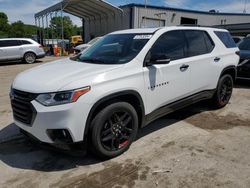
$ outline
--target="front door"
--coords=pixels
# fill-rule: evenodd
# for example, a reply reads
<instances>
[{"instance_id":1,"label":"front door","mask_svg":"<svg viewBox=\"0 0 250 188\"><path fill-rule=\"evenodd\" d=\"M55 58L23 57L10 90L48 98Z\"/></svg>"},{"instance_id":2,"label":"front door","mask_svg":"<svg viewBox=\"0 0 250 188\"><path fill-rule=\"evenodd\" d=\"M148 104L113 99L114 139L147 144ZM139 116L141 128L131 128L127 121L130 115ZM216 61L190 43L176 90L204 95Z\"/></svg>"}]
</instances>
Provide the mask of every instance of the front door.
<instances>
[{"instance_id":1,"label":"front door","mask_svg":"<svg viewBox=\"0 0 250 188\"><path fill-rule=\"evenodd\" d=\"M5 44L4 40L0 40L0 61L6 60L6 56L4 48L4 44Z\"/></svg>"},{"instance_id":2,"label":"front door","mask_svg":"<svg viewBox=\"0 0 250 188\"><path fill-rule=\"evenodd\" d=\"M153 56L161 54L169 58L170 60L169 64L158 65L144 66L144 73L145 85L147 101L148 106L147 107L146 114L147 114L155 110L168 104L178 100L184 97L188 94L189 90L189 84L190 76L189 63L185 61L186 41L183 32L179 30L167 32L160 36L156 42L151 49L148 56Z\"/></svg>"},{"instance_id":3,"label":"front door","mask_svg":"<svg viewBox=\"0 0 250 188\"><path fill-rule=\"evenodd\" d=\"M5 52L8 60L15 60L20 59L22 58L23 50L22 45L21 47L21 42L17 40L6 40L6 47L4 47Z\"/></svg>"}]
</instances>

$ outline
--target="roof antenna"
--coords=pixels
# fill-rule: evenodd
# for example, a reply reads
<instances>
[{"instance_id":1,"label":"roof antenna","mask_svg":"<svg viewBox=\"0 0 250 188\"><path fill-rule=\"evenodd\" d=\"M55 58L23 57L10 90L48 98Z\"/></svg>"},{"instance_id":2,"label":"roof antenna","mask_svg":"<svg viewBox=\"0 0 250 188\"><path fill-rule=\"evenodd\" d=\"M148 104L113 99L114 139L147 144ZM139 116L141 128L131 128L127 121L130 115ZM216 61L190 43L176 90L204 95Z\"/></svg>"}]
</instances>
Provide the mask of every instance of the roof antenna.
<instances>
[{"instance_id":1,"label":"roof antenna","mask_svg":"<svg viewBox=\"0 0 250 188\"><path fill-rule=\"evenodd\" d=\"M243 13L246 14L246 12L247 0L245 0Z\"/></svg>"}]
</instances>

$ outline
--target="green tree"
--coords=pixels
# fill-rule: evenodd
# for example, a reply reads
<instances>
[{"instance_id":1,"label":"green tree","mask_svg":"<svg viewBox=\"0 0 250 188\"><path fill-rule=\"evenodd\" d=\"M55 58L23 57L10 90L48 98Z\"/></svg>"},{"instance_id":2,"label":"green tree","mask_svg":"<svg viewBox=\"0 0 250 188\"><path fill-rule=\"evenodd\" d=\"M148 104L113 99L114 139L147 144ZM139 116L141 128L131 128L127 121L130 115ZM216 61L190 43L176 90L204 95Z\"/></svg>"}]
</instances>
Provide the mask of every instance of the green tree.
<instances>
[{"instance_id":1,"label":"green tree","mask_svg":"<svg viewBox=\"0 0 250 188\"><path fill-rule=\"evenodd\" d=\"M24 26L24 30L25 36L23 37L32 38L32 36L33 36L37 34L37 30L38 28L37 27L33 25L29 25L25 24Z\"/></svg>"},{"instance_id":2,"label":"green tree","mask_svg":"<svg viewBox=\"0 0 250 188\"><path fill-rule=\"evenodd\" d=\"M23 22L22 21L18 21L11 24L10 34L9 32L9 37L18 37L22 38L20 37L25 37L25 26Z\"/></svg>"},{"instance_id":3,"label":"green tree","mask_svg":"<svg viewBox=\"0 0 250 188\"><path fill-rule=\"evenodd\" d=\"M69 39L72 35L76 35L80 34L80 32L79 27L78 29L76 25L73 25L73 23L69 16L64 16L63 19L64 38L65 39ZM53 35L56 38L61 38L62 26L62 21L61 17L53 17L50 22L50 28L52 29Z\"/></svg>"},{"instance_id":4,"label":"green tree","mask_svg":"<svg viewBox=\"0 0 250 188\"><path fill-rule=\"evenodd\" d=\"M8 18L6 14L2 12L0 12L0 36L7 36L8 34L9 26L8 22Z\"/></svg>"}]
</instances>

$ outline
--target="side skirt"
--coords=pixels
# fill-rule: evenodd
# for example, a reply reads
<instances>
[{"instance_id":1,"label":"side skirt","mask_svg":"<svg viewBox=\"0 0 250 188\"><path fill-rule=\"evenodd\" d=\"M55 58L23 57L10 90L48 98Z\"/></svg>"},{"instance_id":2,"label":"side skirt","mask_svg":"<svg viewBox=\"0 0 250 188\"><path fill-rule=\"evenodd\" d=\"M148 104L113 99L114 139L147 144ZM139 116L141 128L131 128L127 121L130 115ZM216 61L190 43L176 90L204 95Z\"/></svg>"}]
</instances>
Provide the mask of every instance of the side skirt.
<instances>
[{"instance_id":1,"label":"side skirt","mask_svg":"<svg viewBox=\"0 0 250 188\"><path fill-rule=\"evenodd\" d=\"M177 110L181 109L198 102L203 100L210 99L211 99L216 91L216 88L215 90L211 90L203 91L198 93L182 99L172 103L166 105L152 112L144 117L144 120L142 126L143 127L147 125L157 119L168 114Z\"/></svg>"},{"instance_id":2,"label":"side skirt","mask_svg":"<svg viewBox=\"0 0 250 188\"><path fill-rule=\"evenodd\" d=\"M250 80L250 76L249 78L243 77L236 77L236 79L243 80Z\"/></svg>"}]
</instances>

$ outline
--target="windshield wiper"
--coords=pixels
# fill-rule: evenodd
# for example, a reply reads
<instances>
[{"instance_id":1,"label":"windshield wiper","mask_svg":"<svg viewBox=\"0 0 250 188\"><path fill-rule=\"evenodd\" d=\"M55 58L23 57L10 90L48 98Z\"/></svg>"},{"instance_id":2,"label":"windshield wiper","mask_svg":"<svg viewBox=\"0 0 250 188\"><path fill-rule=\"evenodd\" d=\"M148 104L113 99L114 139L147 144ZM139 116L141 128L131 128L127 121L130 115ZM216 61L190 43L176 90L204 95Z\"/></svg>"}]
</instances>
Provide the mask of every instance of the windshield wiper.
<instances>
[{"instance_id":1,"label":"windshield wiper","mask_svg":"<svg viewBox=\"0 0 250 188\"><path fill-rule=\"evenodd\" d=\"M108 64L104 61L96 58L90 58L88 59L81 59L81 62L88 62L93 63L104 64Z\"/></svg>"}]
</instances>

